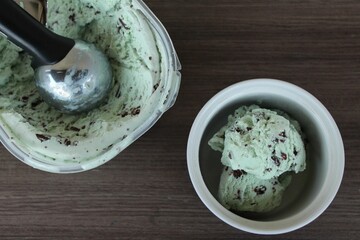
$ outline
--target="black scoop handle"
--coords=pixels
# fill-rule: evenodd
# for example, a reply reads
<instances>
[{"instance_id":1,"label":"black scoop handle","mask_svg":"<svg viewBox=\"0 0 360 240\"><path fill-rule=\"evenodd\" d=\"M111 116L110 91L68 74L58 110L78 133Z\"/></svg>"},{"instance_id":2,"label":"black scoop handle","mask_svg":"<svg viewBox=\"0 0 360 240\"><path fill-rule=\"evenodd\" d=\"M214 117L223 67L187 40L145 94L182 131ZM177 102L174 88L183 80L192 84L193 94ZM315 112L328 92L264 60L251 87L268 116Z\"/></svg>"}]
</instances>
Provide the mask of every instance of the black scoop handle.
<instances>
[{"instance_id":1,"label":"black scoop handle","mask_svg":"<svg viewBox=\"0 0 360 240\"><path fill-rule=\"evenodd\" d=\"M18 5L14 0L0 0L0 31L5 34L8 40L20 47L34 57L33 64L36 67L44 65L52 65L62 60L69 52L75 44L74 40L56 34L49 30Z\"/></svg>"}]
</instances>

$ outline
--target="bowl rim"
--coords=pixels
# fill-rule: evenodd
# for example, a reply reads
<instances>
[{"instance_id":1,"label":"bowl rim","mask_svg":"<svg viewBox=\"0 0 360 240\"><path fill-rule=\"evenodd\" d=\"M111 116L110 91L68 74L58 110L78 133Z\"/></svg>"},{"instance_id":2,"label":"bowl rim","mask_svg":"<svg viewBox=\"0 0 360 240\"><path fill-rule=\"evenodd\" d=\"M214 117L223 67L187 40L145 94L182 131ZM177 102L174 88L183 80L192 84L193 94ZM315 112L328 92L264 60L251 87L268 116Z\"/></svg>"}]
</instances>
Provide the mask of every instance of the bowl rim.
<instances>
[{"instance_id":1,"label":"bowl rim","mask_svg":"<svg viewBox=\"0 0 360 240\"><path fill-rule=\"evenodd\" d=\"M187 163L189 175L194 188L197 194L201 200L212 213L226 223L238 229L248 232L258 234L281 234L296 230L308 224L314 220L326 210L336 196L342 180L345 164L345 155L342 137L334 119L326 108L320 101L307 91L291 83L280 80L267 78L259 78L238 82L220 91L205 104L196 117L191 128L188 139L187 148ZM318 121L323 122L322 127L323 132L331 136L326 138L327 144L336 144L337 148L329 148L331 158L328 160L333 164L329 164L325 176L324 184L312 203L300 212L290 217L284 219L272 221L257 221L244 218L229 211L220 204L210 192L207 188L201 173L199 157L199 148L203 133L210 121L222 108L235 99L248 94L254 94L259 92L277 94L270 91L275 88L282 89L291 92L288 94L297 94L303 102L303 106L313 112L316 116Z\"/></svg>"}]
</instances>

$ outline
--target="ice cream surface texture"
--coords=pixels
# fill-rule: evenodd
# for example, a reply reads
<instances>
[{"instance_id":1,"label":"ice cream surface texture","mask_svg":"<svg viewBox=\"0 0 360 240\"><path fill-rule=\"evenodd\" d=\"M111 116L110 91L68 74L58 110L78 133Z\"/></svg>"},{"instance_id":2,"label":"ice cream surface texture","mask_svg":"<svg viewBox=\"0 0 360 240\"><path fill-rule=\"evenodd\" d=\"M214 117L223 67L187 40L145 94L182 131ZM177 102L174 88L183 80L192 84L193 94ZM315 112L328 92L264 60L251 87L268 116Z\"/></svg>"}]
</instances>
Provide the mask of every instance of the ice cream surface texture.
<instances>
[{"instance_id":1,"label":"ice cream surface texture","mask_svg":"<svg viewBox=\"0 0 360 240\"><path fill-rule=\"evenodd\" d=\"M17 47L8 42L4 38L0 38L0 125L16 145L24 152L46 163L58 165L69 164L79 164L93 159L103 154L120 142L126 141L129 134L137 130L151 116L158 111L159 106L168 100L169 85L166 81L169 67L169 63L164 45L159 35L140 9L139 2L130 0L109 0L105 1L95 0L48 0L47 23L48 28L57 33L75 39L80 39L94 44L107 55L111 64L114 76L112 90L105 104L95 110L79 115L69 115L58 112L43 102L37 92L33 78L34 73L31 67L31 58Z\"/></svg>"},{"instance_id":2,"label":"ice cream surface texture","mask_svg":"<svg viewBox=\"0 0 360 240\"><path fill-rule=\"evenodd\" d=\"M306 156L304 144L301 136L299 132L300 128L298 123L283 112L265 109L259 107L255 105L248 106L243 106L236 110L234 115L229 116L227 125L221 129L209 142L210 146L214 149L222 152L222 156L221 160L224 165L236 169L241 169L256 176L261 179L270 179L288 171L300 172L304 170L306 166L305 160Z\"/></svg>"},{"instance_id":3,"label":"ice cream surface texture","mask_svg":"<svg viewBox=\"0 0 360 240\"><path fill-rule=\"evenodd\" d=\"M225 167L221 176L219 188L219 201L223 206L236 212L239 211L266 212L270 211L279 206L281 202L283 194L286 188L290 183L291 179L291 175L286 175L279 178L274 178L266 180L257 178L253 175L240 170L233 170L229 167Z\"/></svg>"},{"instance_id":4,"label":"ice cream surface texture","mask_svg":"<svg viewBox=\"0 0 360 240\"><path fill-rule=\"evenodd\" d=\"M306 166L306 155L304 143L299 123L280 110L272 110L261 108L256 105L238 107L234 114L228 116L228 123L223 127L208 141L211 148L222 153L221 161L224 166L226 166L221 178L219 188L219 201L227 208L237 211L245 211L266 212L275 208L280 205L283 193L291 181L291 177L290 173L297 173L305 170Z\"/></svg>"}]
</instances>

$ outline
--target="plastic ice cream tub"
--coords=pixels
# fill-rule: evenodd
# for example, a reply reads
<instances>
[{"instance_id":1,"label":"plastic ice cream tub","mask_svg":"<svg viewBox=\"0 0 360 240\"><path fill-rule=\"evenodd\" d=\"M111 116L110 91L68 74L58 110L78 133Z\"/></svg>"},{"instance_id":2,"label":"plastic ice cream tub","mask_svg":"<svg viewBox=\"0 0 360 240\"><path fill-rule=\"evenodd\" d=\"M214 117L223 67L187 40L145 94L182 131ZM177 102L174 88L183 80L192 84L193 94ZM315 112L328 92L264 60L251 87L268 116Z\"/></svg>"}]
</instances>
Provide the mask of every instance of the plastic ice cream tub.
<instances>
[{"instance_id":1,"label":"plastic ice cream tub","mask_svg":"<svg viewBox=\"0 0 360 240\"><path fill-rule=\"evenodd\" d=\"M48 27L57 33L66 35L73 38L84 37L86 41L92 42L105 52L112 64L115 77L113 89L106 103L97 109L83 115L69 116L57 112L39 100L32 81L31 68L23 68L23 64L30 66L30 58L15 47L6 56L13 62L8 66L0 65L0 99L2 103L0 107L0 141L16 158L33 167L45 171L55 173L74 173L96 168L112 159L151 128L166 111L174 105L179 89L181 77L180 71L181 66L171 40L163 25L145 4L140 0L108 1L105 5L100 1L83 0L83 6L70 7L69 20L63 24L57 24L65 18L60 15L63 9L50 4L60 0L48 1ZM108 19L109 23L114 23L114 28L106 28L105 23L94 21L91 17L104 13L101 19ZM0 40L0 51L3 51L5 43ZM118 41L118 35L112 38L112 34L119 34L124 40ZM9 73L9 69L20 69L15 73ZM84 26L89 27L88 32L81 30ZM76 18L80 13L84 13L83 18ZM122 10L117 11L110 10L117 7ZM10 84L16 84L16 90L9 90L15 87ZM94 31L105 31L96 35ZM80 26L72 23L77 22ZM119 52L115 51L119 47Z\"/></svg>"}]
</instances>

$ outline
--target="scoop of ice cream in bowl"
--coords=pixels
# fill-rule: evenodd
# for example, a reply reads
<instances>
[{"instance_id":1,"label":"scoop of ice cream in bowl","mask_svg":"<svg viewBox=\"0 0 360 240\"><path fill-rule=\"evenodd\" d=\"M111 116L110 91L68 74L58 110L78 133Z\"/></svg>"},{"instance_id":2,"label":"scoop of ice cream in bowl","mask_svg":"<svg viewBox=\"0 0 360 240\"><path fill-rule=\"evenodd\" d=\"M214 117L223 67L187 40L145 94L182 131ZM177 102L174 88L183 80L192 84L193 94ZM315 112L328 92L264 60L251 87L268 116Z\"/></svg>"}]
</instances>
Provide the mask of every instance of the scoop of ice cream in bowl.
<instances>
[{"instance_id":1,"label":"scoop of ice cream in bowl","mask_svg":"<svg viewBox=\"0 0 360 240\"><path fill-rule=\"evenodd\" d=\"M113 80L110 92L104 103L95 109L81 114L71 115L56 110L44 102L34 84L34 72L31 66L31 57L23 51L0 36L0 140L11 153L26 164L45 171L57 173L71 173L85 171L101 165L113 158L148 130L174 103L178 93L181 77L179 71L181 67L171 40L163 25L142 1L134 0L113 0L109 1L87 0L73 0L69 1L47 0L46 25L54 33L73 39L85 41L94 45L106 55L112 68Z\"/></svg>"},{"instance_id":2,"label":"scoop of ice cream in bowl","mask_svg":"<svg viewBox=\"0 0 360 240\"><path fill-rule=\"evenodd\" d=\"M317 218L330 205L340 186L344 169L344 147L338 127L327 109L312 95L300 87L283 81L271 79L254 79L235 84L221 91L208 101L196 117L189 135L187 150L187 164L192 183L199 197L209 210L226 223L241 230L258 234L278 234L293 231L306 225Z\"/></svg>"}]
</instances>

